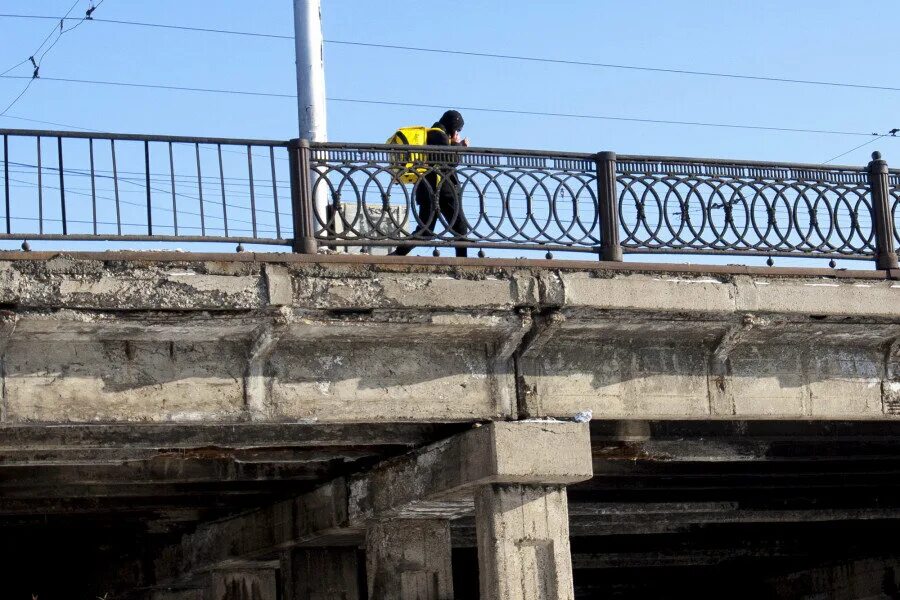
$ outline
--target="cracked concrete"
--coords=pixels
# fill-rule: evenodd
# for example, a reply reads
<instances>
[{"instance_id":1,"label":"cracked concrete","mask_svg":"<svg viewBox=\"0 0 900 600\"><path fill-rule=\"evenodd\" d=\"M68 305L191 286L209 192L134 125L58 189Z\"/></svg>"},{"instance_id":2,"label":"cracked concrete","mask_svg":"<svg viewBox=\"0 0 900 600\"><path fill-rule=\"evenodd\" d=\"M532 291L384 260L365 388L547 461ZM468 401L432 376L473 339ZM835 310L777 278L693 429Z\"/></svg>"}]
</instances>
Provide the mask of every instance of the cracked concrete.
<instances>
[{"instance_id":1,"label":"cracked concrete","mask_svg":"<svg viewBox=\"0 0 900 600\"><path fill-rule=\"evenodd\" d=\"M184 255L137 260L108 254L97 257L57 255L0 259L0 303L3 309L0 346L3 363L2 421L315 421L319 422L458 421L568 415L590 408L596 418L894 418L899 412L896 351L884 350L900 337L900 286L874 273L792 274L684 270L579 268L560 266L419 264L301 261L273 256L267 261Z\"/></svg>"}]
</instances>

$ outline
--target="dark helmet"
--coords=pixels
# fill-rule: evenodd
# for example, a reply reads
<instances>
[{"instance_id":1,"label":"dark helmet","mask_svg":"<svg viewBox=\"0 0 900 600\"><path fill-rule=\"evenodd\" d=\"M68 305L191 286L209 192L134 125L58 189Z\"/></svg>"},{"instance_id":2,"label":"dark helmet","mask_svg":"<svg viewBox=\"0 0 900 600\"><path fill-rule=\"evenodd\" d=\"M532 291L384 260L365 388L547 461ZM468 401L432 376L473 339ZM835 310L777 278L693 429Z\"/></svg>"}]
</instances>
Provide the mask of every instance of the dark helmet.
<instances>
[{"instance_id":1,"label":"dark helmet","mask_svg":"<svg viewBox=\"0 0 900 600\"><path fill-rule=\"evenodd\" d=\"M440 124L444 126L448 133L452 135L453 133L461 131L464 125L464 120L461 114L455 110L447 110L442 116L439 121Z\"/></svg>"}]
</instances>

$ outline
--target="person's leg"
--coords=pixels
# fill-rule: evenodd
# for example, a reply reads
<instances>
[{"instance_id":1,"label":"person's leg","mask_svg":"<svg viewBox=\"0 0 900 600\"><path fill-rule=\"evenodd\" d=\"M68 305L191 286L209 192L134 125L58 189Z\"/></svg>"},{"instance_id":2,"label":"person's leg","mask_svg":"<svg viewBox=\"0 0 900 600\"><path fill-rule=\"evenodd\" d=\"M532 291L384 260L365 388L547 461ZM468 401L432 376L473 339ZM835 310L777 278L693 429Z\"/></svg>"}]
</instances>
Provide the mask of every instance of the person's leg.
<instances>
[{"instance_id":1,"label":"person's leg","mask_svg":"<svg viewBox=\"0 0 900 600\"><path fill-rule=\"evenodd\" d=\"M427 179L419 182L415 189L415 198L418 209L418 224L416 229L411 233L409 237L415 239L429 238L434 236L434 230L437 219L438 213L434 200L433 187ZM409 254L415 246L410 244L400 244L388 255L397 256L404 256Z\"/></svg>"},{"instance_id":2,"label":"person's leg","mask_svg":"<svg viewBox=\"0 0 900 600\"><path fill-rule=\"evenodd\" d=\"M442 216L446 220L449 229L454 235L454 239L461 240L465 240L469 230L469 225L463 213L458 191L458 185L449 184L440 190L440 208ZM467 257L467 248L463 247L456 247L455 252L457 257Z\"/></svg>"}]
</instances>

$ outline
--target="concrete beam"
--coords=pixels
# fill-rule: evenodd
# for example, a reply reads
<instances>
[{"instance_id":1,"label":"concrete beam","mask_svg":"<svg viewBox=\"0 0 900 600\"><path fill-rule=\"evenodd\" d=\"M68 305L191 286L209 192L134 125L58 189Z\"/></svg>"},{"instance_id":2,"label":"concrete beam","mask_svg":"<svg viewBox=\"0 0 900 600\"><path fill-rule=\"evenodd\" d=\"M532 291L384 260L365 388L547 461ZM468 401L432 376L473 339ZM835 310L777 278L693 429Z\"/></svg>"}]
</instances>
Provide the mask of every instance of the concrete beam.
<instances>
[{"instance_id":1,"label":"concrete beam","mask_svg":"<svg viewBox=\"0 0 900 600\"><path fill-rule=\"evenodd\" d=\"M155 563L159 583L188 579L197 573L222 568L233 561L269 557L285 548L299 546L357 545L362 541L365 530L374 521L390 519L447 519L473 513L475 489L492 484L536 484L543 481L553 485L566 485L588 479L593 475L588 425L568 422L538 421L534 422L495 422L473 429L384 463L365 473L333 481L294 500L285 501L248 514L199 527L195 534L185 536L180 546L171 548Z\"/></svg>"},{"instance_id":2,"label":"concrete beam","mask_svg":"<svg viewBox=\"0 0 900 600\"><path fill-rule=\"evenodd\" d=\"M475 488L490 484L530 484L567 485L590 479L592 471L589 429L587 424L552 421L521 421L517 422L493 422L386 463L363 475L351 478L350 521L362 524L374 518L456 517L471 512Z\"/></svg>"},{"instance_id":3,"label":"concrete beam","mask_svg":"<svg viewBox=\"0 0 900 600\"><path fill-rule=\"evenodd\" d=\"M545 415L563 417L591 408L596 418L893 418L897 384L885 371L883 345L896 339L898 287L882 275L765 270L672 267L669 274L659 268L538 262L478 263L325 261L275 257L268 261L159 255L159 260L38 254L0 261L0 302L16 307L4 364L4 401L0 413L4 422L52 421L232 421L242 419L344 421L463 421ZM291 317L285 332L274 332L274 319L279 313ZM744 327L746 318L764 325Z\"/></svg>"},{"instance_id":4,"label":"concrete beam","mask_svg":"<svg viewBox=\"0 0 900 600\"><path fill-rule=\"evenodd\" d=\"M420 446L456 433L465 427L461 425L426 423L306 423L289 422L265 423L231 422L227 423L180 423L102 424L68 423L55 424L51 427L44 424L20 424L0 425L0 451L33 449L47 451L73 449L151 449L178 452L212 448L223 449L292 448L343 447L376 447L411 448Z\"/></svg>"}]
</instances>

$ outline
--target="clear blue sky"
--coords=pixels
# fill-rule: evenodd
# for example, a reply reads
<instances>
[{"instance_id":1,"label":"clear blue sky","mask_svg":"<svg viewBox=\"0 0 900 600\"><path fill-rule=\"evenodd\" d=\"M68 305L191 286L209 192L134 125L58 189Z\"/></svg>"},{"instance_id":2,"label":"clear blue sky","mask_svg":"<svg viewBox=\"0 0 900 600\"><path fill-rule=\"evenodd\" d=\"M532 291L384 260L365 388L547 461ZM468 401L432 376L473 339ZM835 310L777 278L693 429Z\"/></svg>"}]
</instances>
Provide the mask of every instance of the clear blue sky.
<instances>
[{"instance_id":1,"label":"clear blue sky","mask_svg":"<svg viewBox=\"0 0 900 600\"><path fill-rule=\"evenodd\" d=\"M863 2L758 0L753 2L647 1L630 4L595 0L418 2L383 1L323 0L323 14L326 39L392 43L627 64L900 86L893 69L899 51L889 26L900 21L900 4L887 0ZM896 110L900 92L834 88L428 54L327 44L326 53L328 96L465 106L856 131L884 131L900 124ZM42 75L293 93L295 87L292 44L289 40L259 39L88 22L63 38L43 62ZM296 108L290 99L101 87L38 81L9 113L110 131L286 138L296 135ZM763 132L548 117L488 114L468 111L466 132L478 145L744 158L819 162L867 140L849 136ZM292 34L291 0L235 0L105 0L95 17ZM383 141L397 125L434 121L437 110L333 103L328 106L330 137L335 140ZM0 65L3 69L28 56L50 28L49 22L0 18ZM71 4L71 0L3 0L2 13L62 15ZM872 149L879 147L890 161L897 140L882 140L839 161L856 164L865 162ZM0 98L12 99L25 82L0 79ZM28 126L11 119L0 119L2 127ZM72 14L83 14L85 0ZM16 73L31 74L26 65Z\"/></svg>"},{"instance_id":2,"label":"clear blue sky","mask_svg":"<svg viewBox=\"0 0 900 600\"><path fill-rule=\"evenodd\" d=\"M888 0L864 2L757 0L753 2L647 1L626 4L604 0L512 1L463 0L432 2L322 0L325 39L410 45L656 67L846 82L900 87L900 79L893 70L900 52L890 28L900 21L900 3ZM329 97L422 103L453 107L478 107L881 133L900 125L897 109L900 92L813 86L431 54L326 44L326 81ZM93 23L86 23L63 37L44 61L40 74L48 76L285 93L295 92L292 41ZM821 162L867 140L864 136L784 133L463 111L473 145L569 150ZM9 114L107 131L286 139L296 135L296 105L292 99L92 86L38 80ZM291 0L153 0L105 0L95 17L292 35ZM381 142L399 125L432 123L440 110L331 102L327 108L331 140ZM28 56L53 26L49 21L0 18L0 72ZM2 0L0 12L60 16L73 0ZM900 141L886 138L841 158L839 164L864 164L875 148L900 167ZM22 88L24 80L0 79L0 101L5 106ZM44 127L0 116L0 127ZM81 15L90 2L83 0L72 14ZM31 75L27 64L12 73Z\"/></svg>"}]
</instances>

